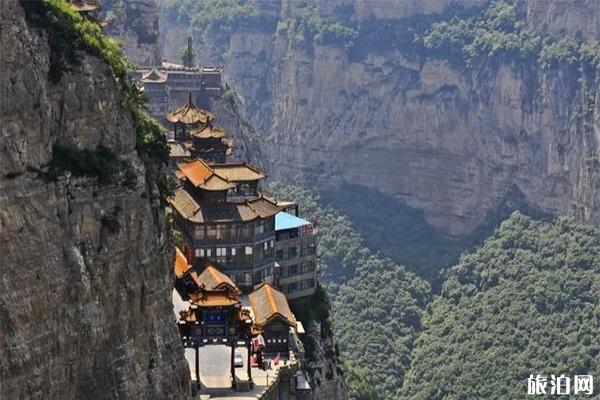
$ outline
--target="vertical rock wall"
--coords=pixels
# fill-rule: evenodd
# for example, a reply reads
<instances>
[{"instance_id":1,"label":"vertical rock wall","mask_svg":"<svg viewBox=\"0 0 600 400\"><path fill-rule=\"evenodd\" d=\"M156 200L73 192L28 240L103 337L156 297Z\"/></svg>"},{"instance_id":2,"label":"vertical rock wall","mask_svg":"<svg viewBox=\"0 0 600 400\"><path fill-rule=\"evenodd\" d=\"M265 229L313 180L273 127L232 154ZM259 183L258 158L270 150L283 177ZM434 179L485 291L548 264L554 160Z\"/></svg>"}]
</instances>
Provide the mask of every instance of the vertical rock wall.
<instances>
[{"instance_id":1,"label":"vertical rock wall","mask_svg":"<svg viewBox=\"0 0 600 400\"><path fill-rule=\"evenodd\" d=\"M189 399L189 378L170 303L171 286L170 273L172 247L156 189L151 165L143 163L135 150L136 135L131 116L121 105L123 99L104 61L84 54L81 64L63 76L59 85L48 82L49 48L47 32L29 27L18 0L3 0L0 4L0 240L0 399L24 399L64 400L89 399ZM134 170L136 184L125 186L121 183L99 184L96 178L64 176L55 181L43 180L36 171L51 160L53 143L75 143L82 148L93 149L100 145L106 146Z\"/></svg>"}]
</instances>

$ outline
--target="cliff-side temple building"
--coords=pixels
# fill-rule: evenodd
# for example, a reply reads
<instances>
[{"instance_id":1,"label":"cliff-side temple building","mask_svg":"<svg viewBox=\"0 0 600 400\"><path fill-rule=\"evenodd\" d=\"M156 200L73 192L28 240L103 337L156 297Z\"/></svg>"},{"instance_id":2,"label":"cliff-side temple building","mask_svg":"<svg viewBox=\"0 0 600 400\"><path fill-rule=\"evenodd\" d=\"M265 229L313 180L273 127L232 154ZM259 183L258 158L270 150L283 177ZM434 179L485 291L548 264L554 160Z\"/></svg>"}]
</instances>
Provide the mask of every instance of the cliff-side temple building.
<instances>
[{"instance_id":1,"label":"cliff-side temple building","mask_svg":"<svg viewBox=\"0 0 600 400\"><path fill-rule=\"evenodd\" d=\"M315 292L317 281L317 260L315 236L316 232L312 223L287 212L282 211L276 215L275 221L276 239L276 284L290 300L305 298Z\"/></svg>"},{"instance_id":2,"label":"cliff-side temple building","mask_svg":"<svg viewBox=\"0 0 600 400\"><path fill-rule=\"evenodd\" d=\"M298 369L299 362L304 358L304 348L299 338L305 330L293 314L289 301L298 306L310 299L317 287L316 247L313 224L299 217L297 203L274 200L261 191L261 182L267 177L262 171L249 163L227 160L232 151L232 142L224 130L215 125L215 116L197 106L191 94L183 105L166 114L164 119L170 129L169 142L172 164L178 184L169 200L176 229L182 240L176 251L174 267L175 282L179 327L184 347L195 350L195 355L187 359L198 389L201 385L201 366L211 362L206 355L224 350L203 348L212 345L228 346L220 357L231 357L229 376L224 385L237 390L253 390L253 374L268 374L270 360L263 360L263 354L270 354L276 361L285 360L282 367L290 379L301 373ZM296 395L306 391L295 381ZM247 377L239 375L243 365Z\"/></svg>"},{"instance_id":3,"label":"cliff-side temple building","mask_svg":"<svg viewBox=\"0 0 600 400\"><path fill-rule=\"evenodd\" d=\"M199 269L211 264L228 276L242 291L247 293L265 282L271 283L280 288L292 299L307 297L315 292L317 276L315 243L312 224L296 216L283 212L286 203L276 201L261 192L260 183L267 176L256 167L244 162L227 162L227 156L231 153L232 143L223 130L214 124L215 116L195 105L192 98L188 96L187 103L164 116L171 124L173 137L170 142L172 159L176 160L175 171L179 184L170 200L176 227L183 237L183 253L192 266ZM186 150L184 155L174 154L173 148ZM276 246L278 246L280 265L276 263Z\"/></svg>"},{"instance_id":4,"label":"cliff-side temple building","mask_svg":"<svg viewBox=\"0 0 600 400\"><path fill-rule=\"evenodd\" d=\"M148 99L147 108L148 112L161 123L166 124L164 117L165 113L183 103L190 95L195 103L205 105L210 97L221 93L221 70L216 67L197 66L191 67L163 61L160 65L140 68L130 74L136 81Z\"/></svg>"}]
</instances>

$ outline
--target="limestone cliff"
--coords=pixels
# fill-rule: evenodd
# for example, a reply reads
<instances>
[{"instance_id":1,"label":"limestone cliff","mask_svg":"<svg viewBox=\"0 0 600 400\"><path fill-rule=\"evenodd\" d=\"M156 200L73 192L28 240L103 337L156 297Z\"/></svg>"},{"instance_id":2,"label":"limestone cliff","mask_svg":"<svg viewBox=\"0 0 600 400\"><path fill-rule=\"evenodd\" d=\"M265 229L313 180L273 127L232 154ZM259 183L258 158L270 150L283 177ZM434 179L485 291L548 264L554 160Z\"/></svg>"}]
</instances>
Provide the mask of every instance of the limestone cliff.
<instances>
[{"instance_id":1,"label":"limestone cliff","mask_svg":"<svg viewBox=\"0 0 600 400\"><path fill-rule=\"evenodd\" d=\"M308 372L313 390L313 400L339 400L347 398L347 390L339 355L339 351L336 345L333 332L321 322L311 321L307 327L307 336L304 340L305 345L309 353L305 363L305 368Z\"/></svg>"},{"instance_id":2,"label":"limestone cliff","mask_svg":"<svg viewBox=\"0 0 600 400\"><path fill-rule=\"evenodd\" d=\"M164 7L161 17L169 28L160 39L166 56L175 56L167 51L179 48L191 23L201 57L222 64L226 78L236 87L248 108L250 119L270 135L265 153L269 155L272 174L283 179L301 173L322 187L346 182L382 191L409 205L424 210L427 221L448 235L459 236L472 231L511 193L521 193L525 201L548 212L573 215L584 221L600 221L598 148L599 143L596 99L600 93L594 77L588 79L564 68L543 72L535 62L515 63L507 59L500 61L483 58L467 68L452 62L452 56L417 54L413 40L421 28L455 13L477 13L485 2L403 2L325 1L255 3L257 11L234 20L220 20L207 12L196 26L188 15L174 17L172 8ZM536 34L585 38L597 36L597 5L593 2L532 0L520 3L519 18Z\"/></svg>"},{"instance_id":3,"label":"limestone cliff","mask_svg":"<svg viewBox=\"0 0 600 400\"><path fill-rule=\"evenodd\" d=\"M156 65L160 60L158 12L155 0L103 0L102 5L103 15L106 22L105 32L109 35L117 38L121 41L124 53L130 60L139 65Z\"/></svg>"},{"instance_id":4,"label":"limestone cliff","mask_svg":"<svg viewBox=\"0 0 600 400\"><path fill-rule=\"evenodd\" d=\"M7 0L0 2L0 86L1 90L0 209L0 399L189 399L189 379L170 304L170 271L172 248L154 180L152 163L142 161L136 151L136 134L131 113L122 106L123 96L104 61L92 55L80 54L80 62L62 75L59 84L48 79L51 62L49 32L29 25L20 1ZM69 144L92 151L100 146L130 168L128 181L100 182L98 178L65 173L54 179L47 179L39 172L53 160L53 146Z\"/></svg>"}]
</instances>

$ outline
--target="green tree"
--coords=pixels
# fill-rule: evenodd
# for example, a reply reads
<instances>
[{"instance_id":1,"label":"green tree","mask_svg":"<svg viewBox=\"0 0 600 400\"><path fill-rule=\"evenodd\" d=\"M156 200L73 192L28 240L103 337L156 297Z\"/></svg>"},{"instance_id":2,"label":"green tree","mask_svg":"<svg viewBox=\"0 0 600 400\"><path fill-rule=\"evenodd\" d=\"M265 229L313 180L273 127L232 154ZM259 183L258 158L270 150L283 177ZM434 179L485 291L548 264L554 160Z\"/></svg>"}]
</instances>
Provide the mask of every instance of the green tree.
<instances>
[{"instance_id":1,"label":"green tree","mask_svg":"<svg viewBox=\"0 0 600 400\"><path fill-rule=\"evenodd\" d=\"M178 53L181 61L183 65L188 67L192 67L196 65L197 53L195 49L193 47L185 46L180 49Z\"/></svg>"}]
</instances>

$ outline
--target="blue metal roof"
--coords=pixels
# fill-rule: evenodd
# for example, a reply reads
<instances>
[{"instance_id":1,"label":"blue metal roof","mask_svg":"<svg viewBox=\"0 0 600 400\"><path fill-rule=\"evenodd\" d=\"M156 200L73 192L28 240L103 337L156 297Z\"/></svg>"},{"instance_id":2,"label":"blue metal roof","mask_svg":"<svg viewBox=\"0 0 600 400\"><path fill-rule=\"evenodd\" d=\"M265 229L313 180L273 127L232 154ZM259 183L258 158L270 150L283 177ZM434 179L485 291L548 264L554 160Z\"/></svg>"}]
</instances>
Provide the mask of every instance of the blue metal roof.
<instances>
[{"instance_id":1,"label":"blue metal roof","mask_svg":"<svg viewBox=\"0 0 600 400\"><path fill-rule=\"evenodd\" d=\"M296 228L306 225L311 224L308 221L285 212L279 212L275 217L275 230L277 231Z\"/></svg>"}]
</instances>

